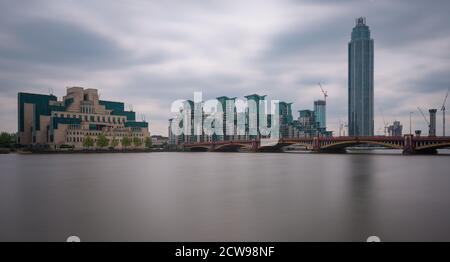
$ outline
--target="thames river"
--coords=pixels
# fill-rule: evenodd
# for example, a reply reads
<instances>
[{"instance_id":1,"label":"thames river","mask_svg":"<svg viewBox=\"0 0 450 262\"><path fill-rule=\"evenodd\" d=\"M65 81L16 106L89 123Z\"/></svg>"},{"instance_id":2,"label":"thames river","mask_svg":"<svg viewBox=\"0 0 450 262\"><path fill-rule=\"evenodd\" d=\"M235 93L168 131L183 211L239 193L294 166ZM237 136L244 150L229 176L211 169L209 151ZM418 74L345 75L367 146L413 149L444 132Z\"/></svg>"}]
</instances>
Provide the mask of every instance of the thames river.
<instances>
[{"instance_id":1,"label":"thames river","mask_svg":"<svg viewBox=\"0 0 450 262\"><path fill-rule=\"evenodd\" d=\"M65 241L68 236L76 235L83 241L365 241L368 236L376 235L383 241L415 241L450 240L450 155L424 156L404 156L394 151L385 151L389 153L351 154L266 153L145 153L0 155L0 241Z\"/></svg>"}]
</instances>

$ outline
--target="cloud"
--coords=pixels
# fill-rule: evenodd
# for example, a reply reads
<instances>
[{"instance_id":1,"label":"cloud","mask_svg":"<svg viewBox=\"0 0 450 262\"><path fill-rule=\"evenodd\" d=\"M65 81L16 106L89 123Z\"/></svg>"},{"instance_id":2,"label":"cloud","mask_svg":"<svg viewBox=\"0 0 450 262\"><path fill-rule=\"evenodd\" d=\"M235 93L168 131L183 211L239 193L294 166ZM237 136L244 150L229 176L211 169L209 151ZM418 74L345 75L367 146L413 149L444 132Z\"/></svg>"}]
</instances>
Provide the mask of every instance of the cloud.
<instances>
[{"instance_id":1,"label":"cloud","mask_svg":"<svg viewBox=\"0 0 450 262\"><path fill-rule=\"evenodd\" d=\"M386 122L400 120L408 125L410 111L416 111L418 105L424 108L440 106L450 80L448 74L450 67L450 20L446 12L450 6L448 1L435 1L431 3L417 0L315 1L273 0L219 1L147 1L139 0L117 1L70 1L46 0L21 2L5 0L0 3L0 93L2 116L0 130L15 131L17 127L15 109L16 94L20 91L46 93L50 87L60 96L64 95L64 87L73 85L99 88L103 99L120 100L133 105L150 123L152 133L166 134L169 107L172 101L182 98L191 99L194 91L203 91L205 99L223 95L242 97L251 93L267 94L270 98L294 102L294 110L313 107L313 100L323 97L316 83L321 82L330 94L328 102L328 126L337 132L339 123L347 120L347 46L355 17L366 15L375 43L376 130L383 128L382 111ZM418 112L414 117L414 125L426 130Z\"/></svg>"}]
</instances>

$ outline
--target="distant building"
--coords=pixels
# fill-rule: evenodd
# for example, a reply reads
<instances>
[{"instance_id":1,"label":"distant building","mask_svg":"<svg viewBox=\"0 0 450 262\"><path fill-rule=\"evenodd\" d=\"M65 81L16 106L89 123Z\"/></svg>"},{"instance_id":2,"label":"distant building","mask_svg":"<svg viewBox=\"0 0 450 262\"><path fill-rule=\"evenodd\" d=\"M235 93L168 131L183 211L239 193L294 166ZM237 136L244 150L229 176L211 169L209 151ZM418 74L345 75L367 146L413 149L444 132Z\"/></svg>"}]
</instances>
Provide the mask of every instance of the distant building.
<instances>
[{"instance_id":1,"label":"distant building","mask_svg":"<svg viewBox=\"0 0 450 262\"><path fill-rule=\"evenodd\" d=\"M289 127L292 125L293 118L292 113L292 103L280 102L279 105L279 116L280 136L282 138L288 138L292 132Z\"/></svg>"},{"instance_id":2,"label":"distant building","mask_svg":"<svg viewBox=\"0 0 450 262\"><path fill-rule=\"evenodd\" d=\"M256 112L253 112L257 116L251 116L252 112L250 112L249 109L250 107L247 108L246 115L247 120L246 133L250 135L246 136L250 139L260 138L260 132L259 128L260 124L259 111L260 110L259 106L260 102L264 101L266 97L266 95L264 95L252 94L244 97L246 98L248 103L253 103L253 101L256 105ZM252 121L252 119L256 119L256 121ZM257 135L252 135L256 133Z\"/></svg>"},{"instance_id":3,"label":"distant building","mask_svg":"<svg viewBox=\"0 0 450 262\"><path fill-rule=\"evenodd\" d=\"M236 129L233 120L233 126L228 127L232 133L228 132L227 133L227 122L232 119L237 119L237 114L235 106L234 108L235 97L231 98L230 98L226 96L223 96L216 98L219 102L221 107L222 107L223 117L223 121L222 126L224 135L218 136L217 135L219 141L226 140L230 140L234 138L234 134L236 133ZM232 111L233 115L228 116L228 111ZM233 106L233 108L227 108L227 104L229 106ZM226 102L229 101L228 103Z\"/></svg>"},{"instance_id":4,"label":"distant building","mask_svg":"<svg viewBox=\"0 0 450 262\"><path fill-rule=\"evenodd\" d=\"M402 136L403 127L399 121L394 121L394 123L392 125L388 126L388 132L389 136Z\"/></svg>"},{"instance_id":5,"label":"distant building","mask_svg":"<svg viewBox=\"0 0 450 262\"><path fill-rule=\"evenodd\" d=\"M316 121L318 124L318 128L324 129L325 131L326 127L326 102L323 100L316 100L318 101L314 101L314 109L316 120Z\"/></svg>"},{"instance_id":6,"label":"distant building","mask_svg":"<svg viewBox=\"0 0 450 262\"><path fill-rule=\"evenodd\" d=\"M370 35L370 30L366 23L366 18L357 18L356 25L353 29L348 47L348 127L350 136L374 136L374 41Z\"/></svg>"},{"instance_id":7,"label":"distant building","mask_svg":"<svg viewBox=\"0 0 450 262\"><path fill-rule=\"evenodd\" d=\"M129 140L137 139L141 142L139 146L132 145L129 147L145 147L145 138L149 137L148 123L135 121L135 112L124 110L124 103L111 101L99 100L98 89L85 89L81 87L69 87L62 101L58 101L56 96L50 95L23 93L18 93L18 143L28 146L48 148L52 149L67 148L80 149L84 147L83 142L87 137L91 137L95 143L99 135L104 135L110 142L116 138L117 144L112 147L118 148L122 147L121 141L125 137L131 138Z\"/></svg>"},{"instance_id":8,"label":"distant building","mask_svg":"<svg viewBox=\"0 0 450 262\"><path fill-rule=\"evenodd\" d=\"M171 126L175 119L169 119L168 136L168 145L169 149L180 149L184 143L197 142L226 141L248 140L266 138L270 138L270 135L264 134L259 128L262 126L272 127L272 121L278 117L279 134L281 138L293 138L323 136L332 136L332 131L327 131L325 127L320 127L320 123L325 126L325 105L324 101L315 101L315 110L303 110L299 111L299 118L294 121L292 113L292 103L281 101L278 104L278 115L268 112L264 120L260 118L260 104L265 102L265 95L252 94L244 97L247 99L247 107L242 112L238 112L235 106L236 98L231 98L224 96L217 97L218 105L223 111L223 135L212 134L206 135L203 131L201 135L187 134L175 135L172 131ZM194 101L185 100L183 110L190 110L191 118L191 132L195 131L193 122L194 114ZM239 126L239 128L245 129L238 135L238 119L244 122L243 127ZM208 116L204 111L202 114L202 122ZM177 120L180 125L179 127L184 127L183 120ZM319 120L316 116L315 111L318 111L321 116ZM250 106L252 102L257 107L251 110ZM233 117L230 113L234 114L234 121L227 121ZM228 132L226 125L233 132ZM235 109L227 108L227 106L233 106ZM268 121L264 124L260 121ZM267 104L268 109L272 106Z\"/></svg>"},{"instance_id":9,"label":"distant building","mask_svg":"<svg viewBox=\"0 0 450 262\"><path fill-rule=\"evenodd\" d=\"M315 112L311 110L300 110L299 113L298 124L298 128L300 133L299 137L313 137L317 135L317 124L315 114Z\"/></svg>"},{"instance_id":10,"label":"distant building","mask_svg":"<svg viewBox=\"0 0 450 262\"><path fill-rule=\"evenodd\" d=\"M167 145L169 141L169 139L170 138L159 135L155 135L151 136L152 147L157 148L165 148Z\"/></svg>"},{"instance_id":11,"label":"distant building","mask_svg":"<svg viewBox=\"0 0 450 262\"><path fill-rule=\"evenodd\" d=\"M436 117L437 109L431 109L429 110L430 116L429 134L429 136L436 136Z\"/></svg>"},{"instance_id":12,"label":"distant building","mask_svg":"<svg viewBox=\"0 0 450 262\"><path fill-rule=\"evenodd\" d=\"M332 131L327 131L326 126L326 102L323 100L315 100L314 103L314 110L299 110L299 116L298 121L293 123L293 126L299 131L297 136L294 131L294 137L305 137L324 136L329 137L333 135Z\"/></svg>"}]
</instances>

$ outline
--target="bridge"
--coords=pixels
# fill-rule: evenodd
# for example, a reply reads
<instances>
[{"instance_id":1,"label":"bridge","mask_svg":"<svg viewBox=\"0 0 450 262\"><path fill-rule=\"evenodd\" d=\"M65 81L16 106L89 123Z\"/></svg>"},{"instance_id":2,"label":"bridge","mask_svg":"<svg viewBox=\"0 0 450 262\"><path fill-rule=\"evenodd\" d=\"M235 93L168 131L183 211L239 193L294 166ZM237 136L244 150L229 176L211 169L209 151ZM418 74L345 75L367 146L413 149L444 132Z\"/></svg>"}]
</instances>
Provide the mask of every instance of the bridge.
<instances>
[{"instance_id":1,"label":"bridge","mask_svg":"<svg viewBox=\"0 0 450 262\"><path fill-rule=\"evenodd\" d=\"M331 153L329 152L341 153L345 152L346 148L361 145L371 145L403 150L403 154L437 154L437 149L444 148L450 148L450 137L417 137L413 135L407 135L403 136L396 136L392 137L386 136L375 136L357 137L353 136L339 137L323 137L301 138L287 138L277 140L271 143L267 143L263 140L259 139L247 140L232 140L204 142L183 143L183 150L188 151L203 151L216 152L237 151L240 149L244 149L255 152L276 152L287 146L294 145L302 146L309 150L319 153Z\"/></svg>"}]
</instances>

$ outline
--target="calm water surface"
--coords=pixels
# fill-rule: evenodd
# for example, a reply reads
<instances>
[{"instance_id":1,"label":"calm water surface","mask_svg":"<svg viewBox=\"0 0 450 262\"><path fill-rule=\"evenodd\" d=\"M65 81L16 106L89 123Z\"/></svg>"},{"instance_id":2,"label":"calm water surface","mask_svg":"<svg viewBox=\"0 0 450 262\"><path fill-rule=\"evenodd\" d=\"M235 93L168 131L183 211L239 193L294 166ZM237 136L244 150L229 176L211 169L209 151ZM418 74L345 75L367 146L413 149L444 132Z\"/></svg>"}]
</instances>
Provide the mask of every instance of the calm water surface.
<instances>
[{"instance_id":1,"label":"calm water surface","mask_svg":"<svg viewBox=\"0 0 450 262\"><path fill-rule=\"evenodd\" d=\"M0 241L64 241L69 235L77 235L84 241L323 241L364 241L368 236L376 235L385 241L413 241L450 240L450 156L410 156L378 154L208 153L138 153L134 154L108 154L0 155Z\"/></svg>"}]
</instances>

